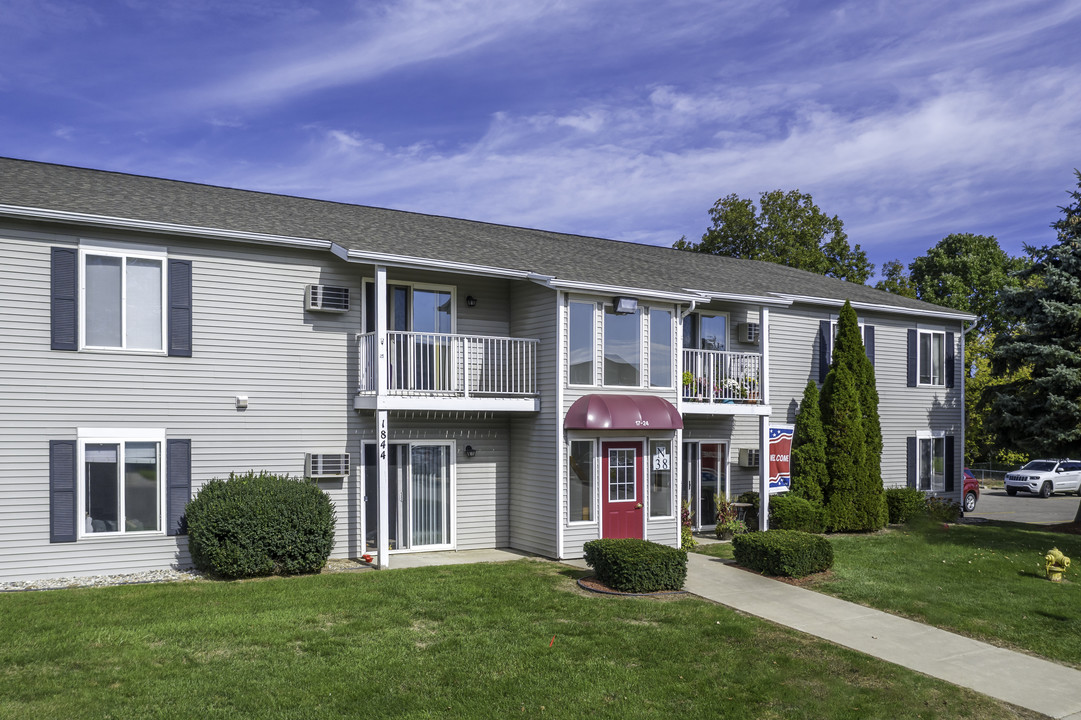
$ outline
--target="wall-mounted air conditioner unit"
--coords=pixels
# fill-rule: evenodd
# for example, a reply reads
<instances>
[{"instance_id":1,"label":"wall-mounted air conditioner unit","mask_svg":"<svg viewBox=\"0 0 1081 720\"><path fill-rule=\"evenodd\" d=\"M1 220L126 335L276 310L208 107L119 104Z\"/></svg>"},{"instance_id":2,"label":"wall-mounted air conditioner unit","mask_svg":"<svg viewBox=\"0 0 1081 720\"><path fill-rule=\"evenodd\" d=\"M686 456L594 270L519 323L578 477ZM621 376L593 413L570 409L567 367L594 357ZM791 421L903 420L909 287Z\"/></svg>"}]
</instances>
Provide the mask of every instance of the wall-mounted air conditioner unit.
<instances>
[{"instance_id":1,"label":"wall-mounted air conditioner unit","mask_svg":"<svg viewBox=\"0 0 1081 720\"><path fill-rule=\"evenodd\" d=\"M755 323L747 322L739 324L739 339L741 343L756 344L760 342L760 323Z\"/></svg>"},{"instance_id":2,"label":"wall-mounted air conditioner unit","mask_svg":"<svg viewBox=\"0 0 1081 720\"><path fill-rule=\"evenodd\" d=\"M305 477L314 479L323 478L337 478L349 476L350 467L350 453L333 454L321 453L308 453L305 457Z\"/></svg>"},{"instance_id":3,"label":"wall-mounted air conditioner unit","mask_svg":"<svg viewBox=\"0 0 1081 720\"><path fill-rule=\"evenodd\" d=\"M345 312L349 310L349 288L321 285L307 285L306 290L305 308L312 311L335 312Z\"/></svg>"},{"instance_id":4,"label":"wall-mounted air conditioner unit","mask_svg":"<svg viewBox=\"0 0 1081 720\"><path fill-rule=\"evenodd\" d=\"M759 468L760 464L760 451L756 448L739 448L738 463L740 467L747 468Z\"/></svg>"}]
</instances>

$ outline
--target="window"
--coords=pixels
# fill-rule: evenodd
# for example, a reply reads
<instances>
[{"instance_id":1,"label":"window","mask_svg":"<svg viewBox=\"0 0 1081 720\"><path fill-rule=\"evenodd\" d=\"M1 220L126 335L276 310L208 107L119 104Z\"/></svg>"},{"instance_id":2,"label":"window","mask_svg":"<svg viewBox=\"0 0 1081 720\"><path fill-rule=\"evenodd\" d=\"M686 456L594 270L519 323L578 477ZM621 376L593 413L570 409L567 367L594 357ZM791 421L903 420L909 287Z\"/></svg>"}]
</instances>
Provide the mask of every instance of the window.
<instances>
[{"instance_id":1,"label":"window","mask_svg":"<svg viewBox=\"0 0 1081 720\"><path fill-rule=\"evenodd\" d=\"M672 314L669 310L651 309L649 313L649 336L650 386L655 387L672 387Z\"/></svg>"},{"instance_id":2,"label":"window","mask_svg":"<svg viewBox=\"0 0 1081 720\"><path fill-rule=\"evenodd\" d=\"M637 387L641 385L641 310L626 314L616 314L612 306L606 306L604 318L604 386L632 386Z\"/></svg>"},{"instance_id":3,"label":"window","mask_svg":"<svg viewBox=\"0 0 1081 720\"><path fill-rule=\"evenodd\" d=\"M79 489L83 521L80 529L83 535L161 532L164 494L162 451L165 439L160 431L92 431L79 432L81 474Z\"/></svg>"},{"instance_id":4,"label":"window","mask_svg":"<svg viewBox=\"0 0 1081 720\"><path fill-rule=\"evenodd\" d=\"M571 441L568 459L569 522L589 522L593 520L592 508L593 504L594 452L594 445L592 441Z\"/></svg>"},{"instance_id":5,"label":"window","mask_svg":"<svg viewBox=\"0 0 1081 720\"><path fill-rule=\"evenodd\" d=\"M918 486L919 490L940 492L945 490L945 436L935 436L933 437L922 437L918 439Z\"/></svg>"},{"instance_id":6,"label":"window","mask_svg":"<svg viewBox=\"0 0 1081 720\"><path fill-rule=\"evenodd\" d=\"M608 474L609 502L636 501L636 451L632 449L609 449L609 470Z\"/></svg>"},{"instance_id":7,"label":"window","mask_svg":"<svg viewBox=\"0 0 1081 720\"><path fill-rule=\"evenodd\" d=\"M683 348L688 349L697 349L721 351L727 351L727 315L703 315L696 313L688 317L683 324Z\"/></svg>"},{"instance_id":8,"label":"window","mask_svg":"<svg viewBox=\"0 0 1081 720\"><path fill-rule=\"evenodd\" d=\"M83 306L82 347L153 351L164 351L165 333L165 263L163 254L133 254L110 250L87 249L82 252L83 270L82 302Z\"/></svg>"},{"instance_id":9,"label":"window","mask_svg":"<svg viewBox=\"0 0 1081 720\"><path fill-rule=\"evenodd\" d=\"M919 342L918 346L919 358L918 362L919 372L919 385L945 386L945 332L919 331Z\"/></svg>"},{"instance_id":10,"label":"window","mask_svg":"<svg viewBox=\"0 0 1081 720\"><path fill-rule=\"evenodd\" d=\"M594 303L572 302L569 305L569 356L570 360L569 379L570 384L581 385L591 385L595 384L594 367Z\"/></svg>"},{"instance_id":11,"label":"window","mask_svg":"<svg viewBox=\"0 0 1081 720\"><path fill-rule=\"evenodd\" d=\"M652 441L650 445L650 477L649 490L650 508L649 513L650 517L672 517L672 483L671 460L671 444L666 441Z\"/></svg>"}]
</instances>

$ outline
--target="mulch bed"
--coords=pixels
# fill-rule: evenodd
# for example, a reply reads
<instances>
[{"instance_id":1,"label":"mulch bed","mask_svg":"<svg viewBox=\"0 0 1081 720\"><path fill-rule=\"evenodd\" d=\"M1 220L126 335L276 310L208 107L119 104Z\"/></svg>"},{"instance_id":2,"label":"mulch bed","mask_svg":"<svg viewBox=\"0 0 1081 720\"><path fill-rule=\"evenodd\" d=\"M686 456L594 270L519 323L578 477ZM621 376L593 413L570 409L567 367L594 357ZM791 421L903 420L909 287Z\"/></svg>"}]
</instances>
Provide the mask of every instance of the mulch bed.
<instances>
[{"instance_id":1,"label":"mulch bed","mask_svg":"<svg viewBox=\"0 0 1081 720\"><path fill-rule=\"evenodd\" d=\"M687 592L682 590L672 591L663 591L648 593L632 593L616 590L605 584L597 580L595 576L589 576L578 579L577 584L582 588L591 592L597 593L633 597L658 597L683 595Z\"/></svg>"},{"instance_id":2,"label":"mulch bed","mask_svg":"<svg viewBox=\"0 0 1081 720\"><path fill-rule=\"evenodd\" d=\"M1081 535L1081 523L1068 523L1059 525L1049 526L1045 529L1055 532L1078 535Z\"/></svg>"}]
</instances>

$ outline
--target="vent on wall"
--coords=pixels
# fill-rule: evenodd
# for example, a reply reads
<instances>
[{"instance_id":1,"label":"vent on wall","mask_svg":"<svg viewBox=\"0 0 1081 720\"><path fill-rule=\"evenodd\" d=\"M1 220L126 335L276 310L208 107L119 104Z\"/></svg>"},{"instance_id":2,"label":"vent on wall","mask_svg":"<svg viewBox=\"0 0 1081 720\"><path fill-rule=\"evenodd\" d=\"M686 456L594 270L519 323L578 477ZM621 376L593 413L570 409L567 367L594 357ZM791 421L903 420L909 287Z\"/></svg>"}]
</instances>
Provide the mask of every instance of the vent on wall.
<instances>
[{"instance_id":1,"label":"vent on wall","mask_svg":"<svg viewBox=\"0 0 1081 720\"><path fill-rule=\"evenodd\" d=\"M305 306L307 310L330 312L345 312L349 310L349 288L321 285L308 285L306 289L306 299Z\"/></svg>"},{"instance_id":2,"label":"vent on wall","mask_svg":"<svg viewBox=\"0 0 1081 720\"><path fill-rule=\"evenodd\" d=\"M738 463L740 467L747 468L758 468L760 464L760 451L756 448L740 448Z\"/></svg>"},{"instance_id":3,"label":"vent on wall","mask_svg":"<svg viewBox=\"0 0 1081 720\"><path fill-rule=\"evenodd\" d=\"M337 454L309 453L305 455L305 478L334 478L345 477L349 475L350 457L348 453Z\"/></svg>"},{"instance_id":4,"label":"vent on wall","mask_svg":"<svg viewBox=\"0 0 1081 720\"><path fill-rule=\"evenodd\" d=\"M739 323L739 338L740 342L750 344L757 344L760 340L760 323Z\"/></svg>"}]
</instances>

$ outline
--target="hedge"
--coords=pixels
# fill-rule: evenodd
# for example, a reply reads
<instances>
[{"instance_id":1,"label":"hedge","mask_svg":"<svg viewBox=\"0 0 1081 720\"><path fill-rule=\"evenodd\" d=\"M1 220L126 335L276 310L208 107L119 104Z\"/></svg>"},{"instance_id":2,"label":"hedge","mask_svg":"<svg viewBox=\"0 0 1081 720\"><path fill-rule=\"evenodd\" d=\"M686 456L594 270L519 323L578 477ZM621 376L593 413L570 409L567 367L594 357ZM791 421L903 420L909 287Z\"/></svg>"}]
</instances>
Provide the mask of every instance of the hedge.
<instances>
[{"instance_id":1,"label":"hedge","mask_svg":"<svg viewBox=\"0 0 1081 720\"><path fill-rule=\"evenodd\" d=\"M186 507L186 519L192 560L198 569L226 578L238 578L319 572L325 565L333 545L334 527L334 509L329 497L314 484L285 476L250 471L243 475L230 474L229 480L216 479L209 481Z\"/></svg>"},{"instance_id":2,"label":"hedge","mask_svg":"<svg viewBox=\"0 0 1081 720\"><path fill-rule=\"evenodd\" d=\"M679 590L683 587L687 573L687 551L639 539L600 539L584 543L584 553L587 564L593 568L599 581L620 592L642 593L669 590Z\"/></svg>"},{"instance_id":3,"label":"hedge","mask_svg":"<svg viewBox=\"0 0 1081 720\"><path fill-rule=\"evenodd\" d=\"M925 511L926 505L926 497L924 493L914 488L905 487L903 488L890 488L885 490L885 494L888 511L888 519L890 524L905 524Z\"/></svg>"},{"instance_id":4,"label":"hedge","mask_svg":"<svg viewBox=\"0 0 1081 720\"><path fill-rule=\"evenodd\" d=\"M735 536L732 541L735 561L740 565L765 574L778 576L801 577L829 569L834 562L832 547L828 540L821 536L794 530L770 530L762 532Z\"/></svg>"},{"instance_id":5,"label":"hedge","mask_svg":"<svg viewBox=\"0 0 1081 720\"><path fill-rule=\"evenodd\" d=\"M769 499L769 520L771 529L780 529L797 530L814 533L821 533L825 531L826 519L825 509L821 506L805 499L788 493L784 494L771 495ZM747 516L750 529L757 530L760 507L759 492L749 491L738 495L737 502L752 504Z\"/></svg>"}]
</instances>

